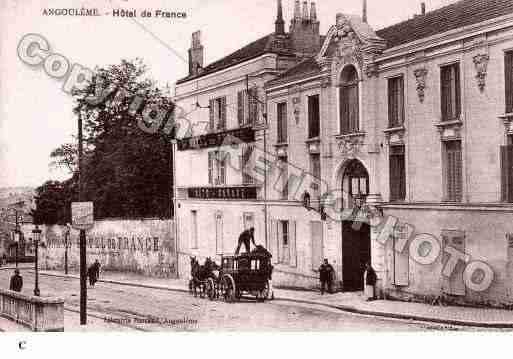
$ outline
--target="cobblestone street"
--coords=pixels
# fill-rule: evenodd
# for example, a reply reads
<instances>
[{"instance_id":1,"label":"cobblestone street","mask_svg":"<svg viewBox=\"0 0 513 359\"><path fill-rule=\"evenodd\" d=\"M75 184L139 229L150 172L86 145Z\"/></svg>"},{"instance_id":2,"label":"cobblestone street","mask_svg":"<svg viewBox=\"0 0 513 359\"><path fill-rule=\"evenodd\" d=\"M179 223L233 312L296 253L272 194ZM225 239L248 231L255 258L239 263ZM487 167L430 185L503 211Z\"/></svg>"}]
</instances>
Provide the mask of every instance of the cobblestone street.
<instances>
[{"instance_id":1,"label":"cobblestone street","mask_svg":"<svg viewBox=\"0 0 513 359\"><path fill-rule=\"evenodd\" d=\"M430 324L379 318L347 313L318 305L294 303L278 300L262 303L248 299L235 303L227 303L192 297L187 293L145 288L125 286L107 283L99 283L93 288L88 288L88 327L82 328L79 324L79 280L72 278L64 278L50 277L42 275L40 279L41 296L62 296L65 300L65 331L86 330L142 330L147 331L186 330L343 330L363 330L368 331L385 330L404 331L434 329L455 329L445 325ZM29 272L22 270L24 281L23 293L31 294L34 287L34 276ZM0 271L0 285L7 288L10 271Z\"/></svg>"}]
</instances>

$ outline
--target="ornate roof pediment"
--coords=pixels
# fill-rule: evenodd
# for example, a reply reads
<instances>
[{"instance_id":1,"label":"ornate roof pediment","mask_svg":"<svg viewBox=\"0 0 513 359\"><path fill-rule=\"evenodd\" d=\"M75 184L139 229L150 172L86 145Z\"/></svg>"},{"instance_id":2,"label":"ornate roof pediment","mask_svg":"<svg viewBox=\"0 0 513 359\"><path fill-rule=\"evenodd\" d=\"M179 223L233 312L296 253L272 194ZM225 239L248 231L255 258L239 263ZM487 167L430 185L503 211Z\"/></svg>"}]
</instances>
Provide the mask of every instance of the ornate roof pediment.
<instances>
[{"instance_id":1,"label":"ornate roof pediment","mask_svg":"<svg viewBox=\"0 0 513 359\"><path fill-rule=\"evenodd\" d=\"M366 70L373 61L374 56L382 52L386 47L386 41L378 36L371 27L357 16L341 14L339 12L336 19L336 24L331 27L327 34L321 49L316 57L316 61L322 66L334 60L346 63L354 62L358 64L362 70Z\"/></svg>"}]
</instances>

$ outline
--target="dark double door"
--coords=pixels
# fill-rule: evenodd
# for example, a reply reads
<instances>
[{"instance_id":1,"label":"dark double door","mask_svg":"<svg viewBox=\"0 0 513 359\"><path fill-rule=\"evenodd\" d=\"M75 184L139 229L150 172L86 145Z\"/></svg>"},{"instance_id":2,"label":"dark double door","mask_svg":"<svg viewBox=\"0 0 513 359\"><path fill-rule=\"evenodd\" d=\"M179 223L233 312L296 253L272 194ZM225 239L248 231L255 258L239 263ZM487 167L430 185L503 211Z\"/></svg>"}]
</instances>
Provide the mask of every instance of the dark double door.
<instances>
[{"instance_id":1,"label":"dark double door","mask_svg":"<svg viewBox=\"0 0 513 359\"><path fill-rule=\"evenodd\" d=\"M365 263L371 259L370 236L370 226L366 223L360 222L344 221L342 224L342 277L344 291L359 291L364 289L363 275L365 270Z\"/></svg>"}]
</instances>

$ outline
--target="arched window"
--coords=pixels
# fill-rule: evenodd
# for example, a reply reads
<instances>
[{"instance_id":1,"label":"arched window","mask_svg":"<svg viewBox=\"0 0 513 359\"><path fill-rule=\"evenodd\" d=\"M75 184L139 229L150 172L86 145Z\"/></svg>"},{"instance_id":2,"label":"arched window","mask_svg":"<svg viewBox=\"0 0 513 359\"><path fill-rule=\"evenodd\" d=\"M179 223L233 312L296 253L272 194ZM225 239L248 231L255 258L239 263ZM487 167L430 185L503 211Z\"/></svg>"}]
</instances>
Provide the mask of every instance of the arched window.
<instances>
[{"instance_id":1,"label":"arched window","mask_svg":"<svg viewBox=\"0 0 513 359\"><path fill-rule=\"evenodd\" d=\"M341 74L340 85L340 134L346 134L358 132L359 128L359 102L358 79L358 75L354 66L349 65L344 68Z\"/></svg>"},{"instance_id":2,"label":"arched window","mask_svg":"<svg viewBox=\"0 0 513 359\"><path fill-rule=\"evenodd\" d=\"M353 208L355 204L355 200L358 199L364 201L369 192L369 176L367 170L359 160L353 159L347 164L342 181L342 188L347 197L343 204L344 208Z\"/></svg>"}]
</instances>

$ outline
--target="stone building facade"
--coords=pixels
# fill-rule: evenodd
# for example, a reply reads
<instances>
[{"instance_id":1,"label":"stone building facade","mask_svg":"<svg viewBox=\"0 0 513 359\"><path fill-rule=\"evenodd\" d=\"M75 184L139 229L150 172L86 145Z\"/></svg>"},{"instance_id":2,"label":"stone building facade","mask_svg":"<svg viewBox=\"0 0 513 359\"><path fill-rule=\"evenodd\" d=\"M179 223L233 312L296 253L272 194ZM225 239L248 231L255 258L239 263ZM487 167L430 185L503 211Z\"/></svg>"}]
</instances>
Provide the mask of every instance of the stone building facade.
<instances>
[{"instance_id":1,"label":"stone building facade","mask_svg":"<svg viewBox=\"0 0 513 359\"><path fill-rule=\"evenodd\" d=\"M183 263L187 255L212 256L233 252L239 232L254 224L257 241L271 249L275 264L274 283L305 288L317 285L317 268L322 258L328 258L335 268L337 286L343 290L361 290L364 262L371 261L378 274L380 293L400 297L441 297L449 301L499 305L512 302L513 249L512 197L513 41L513 4L505 0L463 0L377 31L360 16L339 14L325 36L319 34L315 6L296 2L289 32L285 34L280 0L275 33L265 38L266 45L256 49L254 43L205 68L197 68L176 85L176 104L187 109L197 106L190 121L211 123L215 98L226 96L226 121L226 127L206 126L204 137L179 139L176 154L177 217L179 245ZM247 126L241 126L239 92L245 88L256 94L258 113ZM220 170L214 164L212 151L222 154ZM248 146L254 148L248 158L243 154ZM215 171L220 181L212 181ZM251 132L237 134L236 129Z\"/></svg>"}]
</instances>

